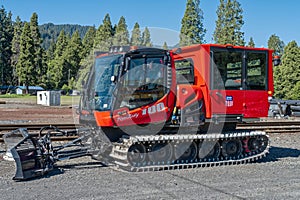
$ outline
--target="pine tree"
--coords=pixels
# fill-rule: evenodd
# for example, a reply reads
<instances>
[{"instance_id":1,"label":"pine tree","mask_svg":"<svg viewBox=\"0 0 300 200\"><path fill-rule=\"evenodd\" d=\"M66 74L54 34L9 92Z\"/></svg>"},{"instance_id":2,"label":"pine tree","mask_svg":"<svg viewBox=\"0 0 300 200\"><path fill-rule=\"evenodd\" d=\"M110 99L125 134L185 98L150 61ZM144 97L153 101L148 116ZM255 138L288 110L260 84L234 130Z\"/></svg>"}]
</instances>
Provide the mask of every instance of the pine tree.
<instances>
[{"instance_id":1,"label":"pine tree","mask_svg":"<svg viewBox=\"0 0 300 200\"><path fill-rule=\"evenodd\" d=\"M114 36L116 32L117 25L115 23L114 26L112 28L112 35Z\"/></svg>"},{"instance_id":2,"label":"pine tree","mask_svg":"<svg viewBox=\"0 0 300 200\"><path fill-rule=\"evenodd\" d=\"M227 19L225 18L226 12L225 8L226 6L224 0L220 0L220 3L216 12L217 16L217 18L215 30L213 36L213 38L216 43L221 43L218 41L221 41L223 36L222 34L223 34L225 28L225 24Z\"/></svg>"},{"instance_id":3,"label":"pine tree","mask_svg":"<svg viewBox=\"0 0 300 200\"><path fill-rule=\"evenodd\" d=\"M82 41L83 47L83 57L87 56L92 49L93 49L94 43L96 32L96 30L94 26L92 27L90 27L84 37Z\"/></svg>"},{"instance_id":4,"label":"pine tree","mask_svg":"<svg viewBox=\"0 0 300 200\"><path fill-rule=\"evenodd\" d=\"M62 56L65 49L68 43L68 39L69 39L65 32L63 31L65 30L62 30L59 35L57 39L56 43L55 47L56 46L54 54L55 57L60 57Z\"/></svg>"},{"instance_id":5,"label":"pine tree","mask_svg":"<svg viewBox=\"0 0 300 200\"><path fill-rule=\"evenodd\" d=\"M273 55L281 55L283 54L284 46L285 46L283 41L280 40L279 36L276 36L276 34L272 34L274 35L271 35L268 41L268 47L269 49L273 49L274 51Z\"/></svg>"},{"instance_id":6,"label":"pine tree","mask_svg":"<svg viewBox=\"0 0 300 200\"><path fill-rule=\"evenodd\" d=\"M11 18L12 15L11 12L7 13L4 8L3 5L0 9L0 85L8 85L12 84L13 74L13 69L11 65L11 60L12 52L11 48L12 48L11 44L13 37L13 26Z\"/></svg>"},{"instance_id":7,"label":"pine tree","mask_svg":"<svg viewBox=\"0 0 300 200\"><path fill-rule=\"evenodd\" d=\"M78 31L76 31L72 36L66 47L66 48L62 56L65 61L64 62L62 72L63 75L61 81L60 86L64 85L65 84L69 86L70 87L72 87L70 80L76 78L78 71L80 67L80 62L82 58L82 53L81 55L82 49L82 44L80 36Z\"/></svg>"},{"instance_id":8,"label":"pine tree","mask_svg":"<svg viewBox=\"0 0 300 200\"><path fill-rule=\"evenodd\" d=\"M108 51L112 44L112 40L113 34L114 33L110 18L109 14L106 14L106 15L103 21L103 24L100 25L96 32L96 34L94 44L94 48L100 51Z\"/></svg>"},{"instance_id":9,"label":"pine tree","mask_svg":"<svg viewBox=\"0 0 300 200\"><path fill-rule=\"evenodd\" d=\"M274 79L275 95L277 98L284 99L292 99L297 97L297 95L295 95L300 93L299 89L300 75L300 49L296 42L297 41L291 41L284 49L284 53L281 60L282 61L281 65L274 68Z\"/></svg>"},{"instance_id":10,"label":"pine tree","mask_svg":"<svg viewBox=\"0 0 300 200\"><path fill-rule=\"evenodd\" d=\"M14 78L13 85L17 84L20 85L16 72L17 64L19 60L20 54L20 47L21 37L22 33L23 23L18 15L14 24L14 32L12 42L12 52L11 61L11 65L13 69L13 76Z\"/></svg>"},{"instance_id":11,"label":"pine tree","mask_svg":"<svg viewBox=\"0 0 300 200\"><path fill-rule=\"evenodd\" d=\"M243 11L241 7L241 4L235 0L228 0L225 2L224 0L220 0L220 4L217 11L217 18L215 32L214 30L213 38L216 43L223 44L228 44L244 46L245 45L244 38L244 32L241 31L242 27L244 23L243 18Z\"/></svg>"},{"instance_id":12,"label":"pine tree","mask_svg":"<svg viewBox=\"0 0 300 200\"><path fill-rule=\"evenodd\" d=\"M291 97L290 99L297 100L299 100L300 98L300 81L297 81L297 82L295 86L291 92L290 98Z\"/></svg>"},{"instance_id":13,"label":"pine tree","mask_svg":"<svg viewBox=\"0 0 300 200\"><path fill-rule=\"evenodd\" d=\"M35 13L33 13L30 20L30 24L31 36L33 40L34 46L34 69L37 73L38 78L36 83L33 84L41 84L44 79L45 79L47 68L46 64L44 61L44 57L45 53L42 47L41 48L42 41L41 36L39 31L38 22L38 15Z\"/></svg>"},{"instance_id":14,"label":"pine tree","mask_svg":"<svg viewBox=\"0 0 300 200\"><path fill-rule=\"evenodd\" d=\"M203 19L204 19L202 10L200 8L200 0L187 0L186 9L184 15L181 22L180 39L180 46L187 46L193 44L199 44L204 43L204 38L206 31L203 24Z\"/></svg>"},{"instance_id":15,"label":"pine tree","mask_svg":"<svg viewBox=\"0 0 300 200\"><path fill-rule=\"evenodd\" d=\"M81 89L82 85L82 81L86 81L87 75L90 71L91 68L94 63L94 52L91 51L86 57L81 60L80 65L81 67L78 73L78 77L75 84L76 84L74 88L79 89Z\"/></svg>"},{"instance_id":16,"label":"pine tree","mask_svg":"<svg viewBox=\"0 0 300 200\"><path fill-rule=\"evenodd\" d=\"M56 44L53 38L50 43L50 45L46 52L46 56L48 61L54 59L54 54L56 46Z\"/></svg>"},{"instance_id":17,"label":"pine tree","mask_svg":"<svg viewBox=\"0 0 300 200\"><path fill-rule=\"evenodd\" d=\"M247 46L250 47L255 47L255 45L254 41L252 37L250 37L250 40Z\"/></svg>"},{"instance_id":18,"label":"pine tree","mask_svg":"<svg viewBox=\"0 0 300 200\"><path fill-rule=\"evenodd\" d=\"M47 53L42 47L42 67L41 71L42 70L40 75L38 76L41 77L41 80L38 81L39 86L43 87L45 90L47 87L47 83L48 79L47 75L48 69L48 65L47 67L48 61Z\"/></svg>"},{"instance_id":19,"label":"pine tree","mask_svg":"<svg viewBox=\"0 0 300 200\"><path fill-rule=\"evenodd\" d=\"M146 26L142 34L142 38L141 45L147 47L151 47L153 46L151 40L150 32L148 28Z\"/></svg>"},{"instance_id":20,"label":"pine tree","mask_svg":"<svg viewBox=\"0 0 300 200\"><path fill-rule=\"evenodd\" d=\"M164 50L168 50L168 47L167 42L164 42L163 46L162 47Z\"/></svg>"},{"instance_id":21,"label":"pine tree","mask_svg":"<svg viewBox=\"0 0 300 200\"><path fill-rule=\"evenodd\" d=\"M68 37L62 29L57 39L56 45L54 53L54 59L50 60L48 64L47 77L47 84L48 88L53 89L60 89L61 85L62 86L61 82L63 77L63 67L66 61L66 60L63 56L65 50L68 44Z\"/></svg>"},{"instance_id":22,"label":"pine tree","mask_svg":"<svg viewBox=\"0 0 300 200\"><path fill-rule=\"evenodd\" d=\"M119 21L117 27L116 25L115 34L113 38L113 45L118 46L130 45L129 44L129 34L126 23L125 18L122 16Z\"/></svg>"},{"instance_id":23,"label":"pine tree","mask_svg":"<svg viewBox=\"0 0 300 200\"><path fill-rule=\"evenodd\" d=\"M20 51L19 62L18 60L16 71L18 76L21 83L26 86L26 92L27 94L29 90L28 87L35 84L37 80L37 75L34 66L35 62L34 55L34 42L31 36L30 26L29 23L25 22L21 37L20 46Z\"/></svg>"},{"instance_id":24,"label":"pine tree","mask_svg":"<svg viewBox=\"0 0 300 200\"><path fill-rule=\"evenodd\" d=\"M136 22L132 31L131 38L131 45L136 46L140 46L142 44L141 33L139 24Z\"/></svg>"}]
</instances>

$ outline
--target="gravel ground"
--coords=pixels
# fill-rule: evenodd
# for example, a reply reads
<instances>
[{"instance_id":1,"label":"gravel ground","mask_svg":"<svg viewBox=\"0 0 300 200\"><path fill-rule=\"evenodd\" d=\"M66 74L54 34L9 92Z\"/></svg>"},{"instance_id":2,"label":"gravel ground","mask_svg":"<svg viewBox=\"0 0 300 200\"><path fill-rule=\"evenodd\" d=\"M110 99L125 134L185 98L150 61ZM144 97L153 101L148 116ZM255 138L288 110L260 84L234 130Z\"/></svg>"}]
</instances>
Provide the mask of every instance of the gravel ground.
<instances>
[{"instance_id":1,"label":"gravel ground","mask_svg":"<svg viewBox=\"0 0 300 200\"><path fill-rule=\"evenodd\" d=\"M202 199L300 199L300 150L299 135L295 134L270 134L271 144L270 154L260 162L243 165L231 166L225 166L179 170L138 173L132 173L119 171L111 167L104 167L98 162L86 157L58 163L58 170L52 172L45 177L24 182L16 182L12 180L15 171L13 162L4 161L0 159L0 189L1 199L89 199ZM2 143L0 146L0 154L4 152L4 147Z\"/></svg>"},{"instance_id":2,"label":"gravel ground","mask_svg":"<svg viewBox=\"0 0 300 200\"><path fill-rule=\"evenodd\" d=\"M76 111L70 106L61 106L49 107L40 105L32 104L24 104L10 103L8 104L0 104L0 124L14 124L27 123L25 124L34 123L75 123L77 116L72 114Z\"/></svg>"}]
</instances>

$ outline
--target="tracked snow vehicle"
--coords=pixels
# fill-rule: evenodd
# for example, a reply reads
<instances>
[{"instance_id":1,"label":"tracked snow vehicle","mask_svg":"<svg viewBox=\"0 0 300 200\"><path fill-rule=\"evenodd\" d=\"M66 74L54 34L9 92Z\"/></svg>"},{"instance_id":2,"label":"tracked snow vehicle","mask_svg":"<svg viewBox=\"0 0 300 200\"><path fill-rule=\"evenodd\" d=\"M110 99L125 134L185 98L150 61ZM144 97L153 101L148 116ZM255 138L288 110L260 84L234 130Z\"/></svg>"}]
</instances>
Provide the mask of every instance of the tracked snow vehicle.
<instances>
[{"instance_id":1,"label":"tracked snow vehicle","mask_svg":"<svg viewBox=\"0 0 300 200\"><path fill-rule=\"evenodd\" d=\"M26 133L26 130L21 130L23 137L11 150L17 165L17 171L15 179L22 180L43 174L51 169L56 161L67 158L89 155L93 158L112 164L129 171L139 171L180 168L238 163L244 163L262 158L268 152L269 142L268 137L264 132L236 129L237 124L254 118L267 117L269 105L268 99L273 95L272 50L261 48L253 48L228 45L204 44L174 49L170 51L152 48L113 47L111 52L98 55L86 81L84 81L79 110L80 124L84 126L83 130L75 132L81 136L75 141L60 147L52 147L49 135L52 130L68 136L68 133L52 128L46 135L35 138ZM15 132L5 137L9 138L14 136ZM79 149L63 150L68 147L75 148Z\"/></svg>"}]
</instances>

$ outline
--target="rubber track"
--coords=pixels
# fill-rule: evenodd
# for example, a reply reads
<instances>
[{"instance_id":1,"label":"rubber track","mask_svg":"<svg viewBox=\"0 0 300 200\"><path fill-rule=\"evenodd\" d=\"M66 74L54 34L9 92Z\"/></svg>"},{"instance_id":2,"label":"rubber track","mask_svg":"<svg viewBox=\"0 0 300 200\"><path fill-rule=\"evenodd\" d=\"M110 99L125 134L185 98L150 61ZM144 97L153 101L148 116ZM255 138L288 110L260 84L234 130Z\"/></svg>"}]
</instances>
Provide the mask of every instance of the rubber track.
<instances>
[{"instance_id":1,"label":"rubber track","mask_svg":"<svg viewBox=\"0 0 300 200\"><path fill-rule=\"evenodd\" d=\"M239 157L235 158L226 158L210 160L202 159L197 159L193 162L189 164L189 161L183 161L179 163L176 161L172 161L165 163L151 163L145 166L146 165L141 164L137 167L133 166L128 162L127 157L127 152L131 145L138 143L152 143L159 142L157 143L168 142L186 142L198 140L211 141L231 139L239 139L247 137L253 137L264 136L268 137L265 132L261 131L238 130L234 132L230 132L223 134L180 135L168 135L146 136L132 136L128 138L124 138L122 143L114 143L114 149L110 156L115 159L115 164L121 169L128 171L142 172L147 171L167 170L178 169L194 168L199 167L208 167L224 165L229 165L244 164L250 162L256 161L266 156L269 151L270 143L268 138L268 144L265 149L260 152L243 153Z\"/></svg>"}]
</instances>

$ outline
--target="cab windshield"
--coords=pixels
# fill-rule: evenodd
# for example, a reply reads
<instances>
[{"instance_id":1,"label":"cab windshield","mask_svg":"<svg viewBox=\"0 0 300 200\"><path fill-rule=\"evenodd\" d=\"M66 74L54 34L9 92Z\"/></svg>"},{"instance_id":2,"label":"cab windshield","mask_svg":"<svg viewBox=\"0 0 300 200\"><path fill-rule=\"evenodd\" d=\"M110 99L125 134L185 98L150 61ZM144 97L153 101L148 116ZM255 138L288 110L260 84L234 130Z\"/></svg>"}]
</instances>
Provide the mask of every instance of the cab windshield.
<instances>
[{"instance_id":1,"label":"cab windshield","mask_svg":"<svg viewBox=\"0 0 300 200\"><path fill-rule=\"evenodd\" d=\"M109 110L111 109L112 101L112 94L116 84L115 83L118 76L119 70L120 68L122 55L114 55L110 56L102 57L96 59L94 69L94 88L93 88L95 100L95 110L104 111Z\"/></svg>"},{"instance_id":2,"label":"cab windshield","mask_svg":"<svg viewBox=\"0 0 300 200\"><path fill-rule=\"evenodd\" d=\"M167 63L164 59L164 55L154 55L145 57L139 55L137 56L127 57L128 60L126 70L121 79L121 83L119 94L124 94L119 97L121 103L116 107L127 107L130 109L134 109L151 103L156 101L164 96L167 92L166 85Z\"/></svg>"}]
</instances>

